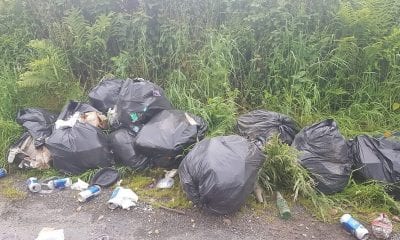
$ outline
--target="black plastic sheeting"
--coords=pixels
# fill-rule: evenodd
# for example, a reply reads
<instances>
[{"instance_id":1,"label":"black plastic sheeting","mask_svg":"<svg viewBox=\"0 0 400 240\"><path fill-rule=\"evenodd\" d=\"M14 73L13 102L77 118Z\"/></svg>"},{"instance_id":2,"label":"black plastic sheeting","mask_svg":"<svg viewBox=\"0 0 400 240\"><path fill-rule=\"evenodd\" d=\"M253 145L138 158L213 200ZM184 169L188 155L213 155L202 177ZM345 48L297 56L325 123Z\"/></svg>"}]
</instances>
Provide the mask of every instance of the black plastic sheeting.
<instances>
[{"instance_id":1,"label":"black plastic sheeting","mask_svg":"<svg viewBox=\"0 0 400 240\"><path fill-rule=\"evenodd\" d=\"M244 203L249 195L253 190L258 171L265 159L264 155L255 145L244 138L236 135L211 138L203 140L196 145L183 160L179 168L179 173L181 184L189 199L195 204L212 213L219 214L228 214L237 211Z\"/></svg>"},{"instance_id":2,"label":"black plastic sheeting","mask_svg":"<svg viewBox=\"0 0 400 240\"><path fill-rule=\"evenodd\" d=\"M99 110L98 110L92 106L86 103L83 103L71 100L67 105L65 105L58 117L59 120L67 120L77 112L83 113L90 112L99 112Z\"/></svg>"},{"instance_id":3,"label":"black plastic sheeting","mask_svg":"<svg viewBox=\"0 0 400 240\"><path fill-rule=\"evenodd\" d=\"M39 147L45 144L45 139L51 135L54 123L58 117L56 115L46 110L38 108L27 108L19 111L17 115L16 121L26 129L33 138L35 147Z\"/></svg>"},{"instance_id":4,"label":"black plastic sheeting","mask_svg":"<svg viewBox=\"0 0 400 240\"><path fill-rule=\"evenodd\" d=\"M132 132L126 129L120 129L113 132L109 135L110 146L113 153L116 159L115 160L135 170L143 170L149 167L150 162L148 158L143 155L136 153L134 147L136 140L135 133Z\"/></svg>"},{"instance_id":5,"label":"black plastic sheeting","mask_svg":"<svg viewBox=\"0 0 400 240\"><path fill-rule=\"evenodd\" d=\"M111 152L108 147L107 137L100 129L89 124L77 121L73 127L63 127L59 129L55 129L50 137L46 140L46 145L51 153L53 160L53 167L65 173L79 174L89 169L112 166L112 157ZM59 119L67 120L68 117L73 115L75 111L83 112L92 111L94 108L87 104L72 101L67 105L65 106L59 117Z\"/></svg>"},{"instance_id":6,"label":"black plastic sheeting","mask_svg":"<svg viewBox=\"0 0 400 240\"><path fill-rule=\"evenodd\" d=\"M356 137L352 142L352 150L354 158L354 168L359 170L355 171L355 175L362 178L362 180L376 180L388 183L396 183L400 181L400 141L396 141L383 138L374 138L366 135L362 135Z\"/></svg>"},{"instance_id":7,"label":"black plastic sheeting","mask_svg":"<svg viewBox=\"0 0 400 240\"><path fill-rule=\"evenodd\" d=\"M323 193L327 194L331 194L342 191L347 184L351 173L352 162L350 156L350 150L344 137L340 133L337 124L331 119L326 120L303 129L297 134L293 142L293 146L300 150L299 163L308 170L317 182L316 188Z\"/></svg>"},{"instance_id":8,"label":"black plastic sheeting","mask_svg":"<svg viewBox=\"0 0 400 240\"><path fill-rule=\"evenodd\" d=\"M163 110L172 109L172 105L165 95L163 89L155 84L141 79L127 79L122 86L115 109L117 120L121 126L128 128L131 130L135 130L135 128L145 123L156 114Z\"/></svg>"},{"instance_id":9,"label":"black plastic sheeting","mask_svg":"<svg viewBox=\"0 0 400 240\"><path fill-rule=\"evenodd\" d=\"M154 116L147 124L146 123L138 134L136 141L135 148L138 152L147 156L151 159L151 167L160 167L170 169L178 167L183 157L182 155L185 149L204 138L205 132L207 129L207 125L203 119L194 115L178 110L165 110Z\"/></svg>"},{"instance_id":10,"label":"black plastic sheeting","mask_svg":"<svg viewBox=\"0 0 400 240\"><path fill-rule=\"evenodd\" d=\"M114 107L117 102L119 93L120 93L121 87L124 81L125 80L119 79L102 79L99 84L92 88L88 95L89 97L90 104L98 110L103 113L107 113L110 108L114 108Z\"/></svg>"},{"instance_id":11,"label":"black plastic sheeting","mask_svg":"<svg viewBox=\"0 0 400 240\"><path fill-rule=\"evenodd\" d=\"M279 113L262 110L256 110L239 116L237 123L237 127L240 135L247 137L253 140L261 140L264 144L271 137L276 134L278 134L281 140L285 143L291 145L295 135L299 132L299 128L297 123L291 118L285 115Z\"/></svg>"}]
</instances>

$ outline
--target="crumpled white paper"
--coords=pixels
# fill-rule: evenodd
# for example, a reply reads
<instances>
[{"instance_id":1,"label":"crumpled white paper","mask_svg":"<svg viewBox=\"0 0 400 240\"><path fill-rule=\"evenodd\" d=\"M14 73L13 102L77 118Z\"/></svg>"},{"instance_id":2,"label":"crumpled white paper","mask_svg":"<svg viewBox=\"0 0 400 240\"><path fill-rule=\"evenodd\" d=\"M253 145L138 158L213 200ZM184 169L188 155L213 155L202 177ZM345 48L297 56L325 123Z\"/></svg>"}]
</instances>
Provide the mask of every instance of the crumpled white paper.
<instances>
[{"instance_id":1,"label":"crumpled white paper","mask_svg":"<svg viewBox=\"0 0 400 240\"><path fill-rule=\"evenodd\" d=\"M64 240L64 230L62 229L55 230L52 228L43 228L39 233L38 237L34 240Z\"/></svg>"},{"instance_id":2,"label":"crumpled white paper","mask_svg":"<svg viewBox=\"0 0 400 240\"><path fill-rule=\"evenodd\" d=\"M137 200L138 202L138 197L136 193L135 193L130 189L125 188L121 187L117 187L114 191L113 196L115 192L115 195L107 202L110 204L114 204L122 208L123 209L128 209L133 206L136 206Z\"/></svg>"},{"instance_id":3,"label":"crumpled white paper","mask_svg":"<svg viewBox=\"0 0 400 240\"><path fill-rule=\"evenodd\" d=\"M78 179L76 183L75 181L75 183L71 185L71 189L74 190L82 191L87 189L89 186L89 184L85 182L80 179Z\"/></svg>"}]
</instances>

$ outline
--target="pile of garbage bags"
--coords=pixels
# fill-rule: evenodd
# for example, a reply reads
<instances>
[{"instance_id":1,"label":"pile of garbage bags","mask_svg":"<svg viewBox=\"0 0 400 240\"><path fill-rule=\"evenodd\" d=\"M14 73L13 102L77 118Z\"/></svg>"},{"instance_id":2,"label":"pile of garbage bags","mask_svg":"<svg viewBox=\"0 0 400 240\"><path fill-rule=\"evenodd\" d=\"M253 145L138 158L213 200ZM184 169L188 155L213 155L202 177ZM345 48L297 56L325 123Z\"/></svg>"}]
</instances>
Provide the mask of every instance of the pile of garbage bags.
<instances>
[{"instance_id":1,"label":"pile of garbage bags","mask_svg":"<svg viewBox=\"0 0 400 240\"><path fill-rule=\"evenodd\" d=\"M181 184L189 199L205 210L217 214L227 214L238 211L254 188L259 170L266 158L263 148L273 135L278 135L281 141L299 150L298 163L307 170L316 182L316 189L325 194L331 194L342 191L346 187L353 169L361 180L373 179L387 183L396 183L400 181L400 141L384 138L378 138L362 135L348 141L342 136L337 123L331 119L319 122L301 129L295 120L286 115L265 110L255 110L239 116L237 122L237 135L222 136L206 139L207 123L200 117L184 111L174 109L162 88L151 82L140 78L123 80L109 78L103 80L88 93L89 103L69 101L58 115L39 108L28 108L20 110L16 120L25 130L20 139L9 148L8 162L16 164L21 168L33 168L44 169L52 167L66 174L80 174L89 169L104 168L119 164L125 165L136 171L141 171L150 168L178 169Z\"/></svg>"}]
</instances>

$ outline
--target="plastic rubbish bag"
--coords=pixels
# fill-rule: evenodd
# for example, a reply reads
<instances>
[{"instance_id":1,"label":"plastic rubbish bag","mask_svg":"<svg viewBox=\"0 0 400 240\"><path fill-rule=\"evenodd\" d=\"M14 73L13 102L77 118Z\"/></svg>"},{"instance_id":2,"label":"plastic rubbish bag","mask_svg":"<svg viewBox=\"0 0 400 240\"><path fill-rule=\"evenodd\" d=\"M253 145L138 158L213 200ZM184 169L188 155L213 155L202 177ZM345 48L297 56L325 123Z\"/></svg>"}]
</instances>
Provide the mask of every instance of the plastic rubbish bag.
<instances>
[{"instance_id":1,"label":"plastic rubbish bag","mask_svg":"<svg viewBox=\"0 0 400 240\"><path fill-rule=\"evenodd\" d=\"M39 147L35 147L33 137L27 132L25 132L18 141L11 146L9 150L7 159L8 163L12 163L17 164L19 168L31 168L46 169L50 168L51 155L47 147L43 146Z\"/></svg>"},{"instance_id":2,"label":"plastic rubbish bag","mask_svg":"<svg viewBox=\"0 0 400 240\"><path fill-rule=\"evenodd\" d=\"M255 145L244 138L236 135L216 137L209 139L205 139L198 143L194 147L183 160L179 168L180 182L189 199L195 204L212 213L219 214L227 214L232 213L238 210L252 191L256 180L258 171L265 158L262 152Z\"/></svg>"},{"instance_id":3,"label":"plastic rubbish bag","mask_svg":"<svg viewBox=\"0 0 400 240\"><path fill-rule=\"evenodd\" d=\"M112 194L112 195L108 202L108 207L111 209L115 209L119 207L123 209L128 209L131 207L136 206L136 204L138 200L138 196L131 189L125 188L119 186L117 187L116 187Z\"/></svg>"},{"instance_id":4,"label":"plastic rubbish bag","mask_svg":"<svg viewBox=\"0 0 400 240\"><path fill-rule=\"evenodd\" d=\"M115 108L115 112L118 123L122 126L132 130L136 127L147 122L153 116L163 110L172 109L172 105L171 104L165 95L163 89L155 84L140 78L133 79L126 79L121 88Z\"/></svg>"},{"instance_id":5,"label":"plastic rubbish bag","mask_svg":"<svg viewBox=\"0 0 400 240\"><path fill-rule=\"evenodd\" d=\"M136 139L134 133L126 129L120 129L113 132L109 135L109 140L111 149L117 161L135 170L143 170L149 167L150 162L148 158L141 154L136 153L134 147Z\"/></svg>"},{"instance_id":6,"label":"plastic rubbish bag","mask_svg":"<svg viewBox=\"0 0 400 240\"><path fill-rule=\"evenodd\" d=\"M331 194L342 191L344 189L348 182L351 172L352 161L349 155L350 151L345 139L340 133L337 124L331 119L329 119L302 129L295 137L292 145L300 151L299 161L302 166L308 170L316 180L317 184L316 188L323 193L327 194Z\"/></svg>"},{"instance_id":7,"label":"plastic rubbish bag","mask_svg":"<svg viewBox=\"0 0 400 240\"><path fill-rule=\"evenodd\" d=\"M155 116L146 124L143 127L136 138L135 149L138 153L145 155L150 158L151 166L160 167L169 169L178 167L183 157L182 154L185 149L203 138L207 127L206 123L199 117L177 110L164 110Z\"/></svg>"},{"instance_id":8,"label":"plastic rubbish bag","mask_svg":"<svg viewBox=\"0 0 400 240\"><path fill-rule=\"evenodd\" d=\"M99 112L93 107L87 104L74 101L70 101L63 109L55 123L55 129L67 127L73 127L76 122L87 123L93 126L101 128L107 128L107 118Z\"/></svg>"},{"instance_id":9,"label":"plastic rubbish bag","mask_svg":"<svg viewBox=\"0 0 400 240\"><path fill-rule=\"evenodd\" d=\"M53 126L57 118L56 114L51 113L46 110L38 108L27 108L19 111L16 119L17 123L21 124L30 134L33 138L35 147L39 147L44 145L46 138L51 135Z\"/></svg>"},{"instance_id":10,"label":"plastic rubbish bag","mask_svg":"<svg viewBox=\"0 0 400 240\"><path fill-rule=\"evenodd\" d=\"M375 138L365 135L359 135L351 143L355 169L359 169L354 174L364 180L372 179L388 183L395 183L400 181L400 141L391 140L386 138Z\"/></svg>"},{"instance_id":11,"label":"plastic rubbish bag","mask_svg":"<svg viewBox=\"0 0 400 240\"><path fill-rule=\"evenodd\" d=\"M54 130L52 134L46 141L46 147L50 150L53 160L53 167L66 173L78 174L90 169L101 167L106 167L111 166L112 160L112 156L108 146L107 136L98 128L88 123L84 123L77 121L71 126L65 126ZM65 121L77 112L83 113L92 111L94 108L89 105L71 101L67 106L65 106L58 119Z\"/></svg>"},{"instance_id":12,"label":"plastic rubbish bag","mask_svg":"<svg viewBox=\"0 0 400 240\"><path fill-rule=\"evenodd\" d=\"M121 89L122 83L123 85L124 80L120 79L108 79L106 78L101 80L99 84L92 88L88 95L89 97L90 104L98 110L103 113L107 113L109 109L114 107L118 99L118 96Z\"/></svg>"},{"instance_id":13,"label":"plastic rubbish bag","mask_svg":"<svg viewBox=\"0 0 400 240\"><path fill-rule=\"evenodd\" d=\"M239 134L253 140L261 140L264 144L271 137L276 134L279 134L280 139L285 143L291 145L295 135L299 132L299 128L297 124L294 120L287 116L279 113L262 110L256 110L239 116L237 123L237 127Z\"/></svg>"},{"instance_id":14,"label":"plastic rubbish bag","mask_svg":"<svg viewBox=\"0 0 400 240\"><path fill-rule=\"evenodd\" d=\"M62 229L55 230L52 228L43 228L39 233L38 237L34 240L64 240L64 230Z\"/></svg>"},{"instance_id":15,"label":"plastic rubbish bag","mask_svg":"<svg viewBox=\"0 0 400 240\"><path fill-rule=\"evenodd\" d=\"M378 239L389 239L390 236L393 230L393 226L390 220L386 214L382 213L380 215L371 222L371 227L373 235Z\"/></svg>"}]
</instances>

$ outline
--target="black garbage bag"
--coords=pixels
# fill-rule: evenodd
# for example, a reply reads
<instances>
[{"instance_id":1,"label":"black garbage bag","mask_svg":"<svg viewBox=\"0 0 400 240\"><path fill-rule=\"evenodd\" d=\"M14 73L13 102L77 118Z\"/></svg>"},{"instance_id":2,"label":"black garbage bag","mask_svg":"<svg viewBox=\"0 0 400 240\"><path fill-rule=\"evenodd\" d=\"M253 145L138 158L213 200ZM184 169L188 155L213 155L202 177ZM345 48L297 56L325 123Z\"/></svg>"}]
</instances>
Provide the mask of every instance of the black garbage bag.
<instances>
[{"instance_id":1,"label":"black garbage bag","mask_svg":"<svg viewBox=\"0 0 400 240\"><path fill-rule=\"evenodd\" d=\"M145 123L156 114L163 110L173 109L171 104L165 95L163 89L151 82L140 79L127 79L123 84L119 95L115 110L115 113L117 121L121 126L128 128L137 132L136 128L141 124Z\"/></svg>"},{"instance_id":2,"label":"black garbage bag","mask_svg":"<svg viewBox=\"0 0 400 240\"><path fill-rule=\"evenodd\" d=\"M185 149L203 138L207 129L207 125L203 119L185 112L177 110L164 110L156 115L146 124L143 127L138 134L136 141L135 148L138 152L147 156L151 159L151 165L154 167L159 167L171 169L178 167L183 157L182 155Z\"/></svg>"},{"instance_id":3,"label":"black garbage bag","mask_svg":"<svg viewBox=\"0 0 400 240\"><path fill-rule=\"evenodd\" d=\"M51 135L53 126L57 118L56 114L51 113L46 110L38 108L27 108L19 111L17 115L16 121L25 128L34 139L34 146L38 148L38 147L43 146L47 137Z\"/></svg>"},{"instance_id":4,"label":"black garbage bag","mask_svg":"<svg viewBox=\"0 0 400 240\"><path fill-rule=\"evenodd\" d=\"M51 153L53 160L53 167L65 173L79 174L89 169L94 169L100 167L107 167L112 165L112 156L107 144L107 137L101 131L101 130L89 124L85 123L76 122L73 127L68 127L55 130L45 143Z\"/></svg>"},{"instance_id":5,"label":"black garbage bag","mask_svg":"<svg viewBox=\"0 0 400 240\"><path fill-rule=\"evenodd\" d=\"M108 145L107 136L98 128L88 123L84 123L76 120L69 126L63 126L54 130L52 134L46 141L46 146L51 153L53 160L53 167L65 173L79 174L89 169L112 166L112 155ZM93 111L94 108L87 104L72 101L67 105L65 106L59 117L59 120L67 120L77 112L83 113L81 112Z\"/></svg>"},{"instance_id":6,"label":"black garbage bag","mask_svg":"<svg viewBox=\"0 0 400 240\"><path fill-rule=\"evenodd\" d=\"M308 170L316 181L317 185L316 188L324 194L331 194L342 191L347 184L351 173L352 162L350 156L350 150L344 137L341 135L337 125L332 119L329 119L302 129L295 137L292 145L300 151L299 161L302 166Z\"/></svg>"},{"instance_id":7,"label":"black garbage bag","mask_svg":"<svg viewBox=\"0 0 400 240\"><path fill-rule=\"evenodd\" d=\"M71 117L77 112L81 113L92 112L98 112L98 110L92 106L86 103L79 102L71 100L69 103L64 106L62 110L57 119L60 120L67 120Z\"/></svg>"},{"instance_id":8,"label":"black garbage bag","mask_svg":"<svg viewBox=\"0 0 400 240\"><path fill-rule=\"evenodd\" d=\"M256 110L239 116L237 123L237 127L240 135L247 137L254 140L261 140L264 144L272 135L279 134L280 139L285 143L291 145L295 135L299 132L299 128L297 123L291 118L285 115L279 113L262 110Z\"/></svg>"},{"instance_id":9,"label":"black garbage bag","mask_svg":"<svg viewBox=\"0 0 400 240\"><path fill-rule=\"evenodd\" d=\"M98 110L103 113L107 113L110 108L114 108L115 105L118 99L118 96L122 85L124 80L120 79L102 79L99 84L92 88L88 95L89 97L90 104Z\"/></svg>"},{"instance_id":10,"label":"black garbage bag","mask_svg":"<svg viewBox=\"0 0 400 240\"><path fill-rule=\"evenodd\" d=\"M396 183L400 181L400 141L397 141L384 138L375 138L365 135L359 135L352 142L352 151L354 159L354 168L358 169L354 174L364 180L376 180L388 183Z\"/></svg>"},{"instance_id":11,"label":"black garbage bag","mask_svg":"<svg viewBox=\"0 0 400 240\"><path fill-rule=\"evenodd\" d=\"M236 135L211 138L203 140L196 145L183 160L179 168L180 182L189 199L195 204L212 213L219 214L227 214L232 213L238 210L246 200L248 196L253 190L256 180L258 171L265 159L264 155L255 145L244 138Z\"/></svg>"},{"instance_id":12,"label":"black garbage bag","mask_svg":"<svg viewBox=\"0 0 400 240\"><path fill-rule=\"evenodd\" d=\"M115 160L135 170L143 170L149 167L150 162L148 158L141 154L136 153L134 147L136 141L136 137L134 133L126 129L120 129L110 133L109 137L111 149L116 159Z\"/></svg>"}]
</instances>

